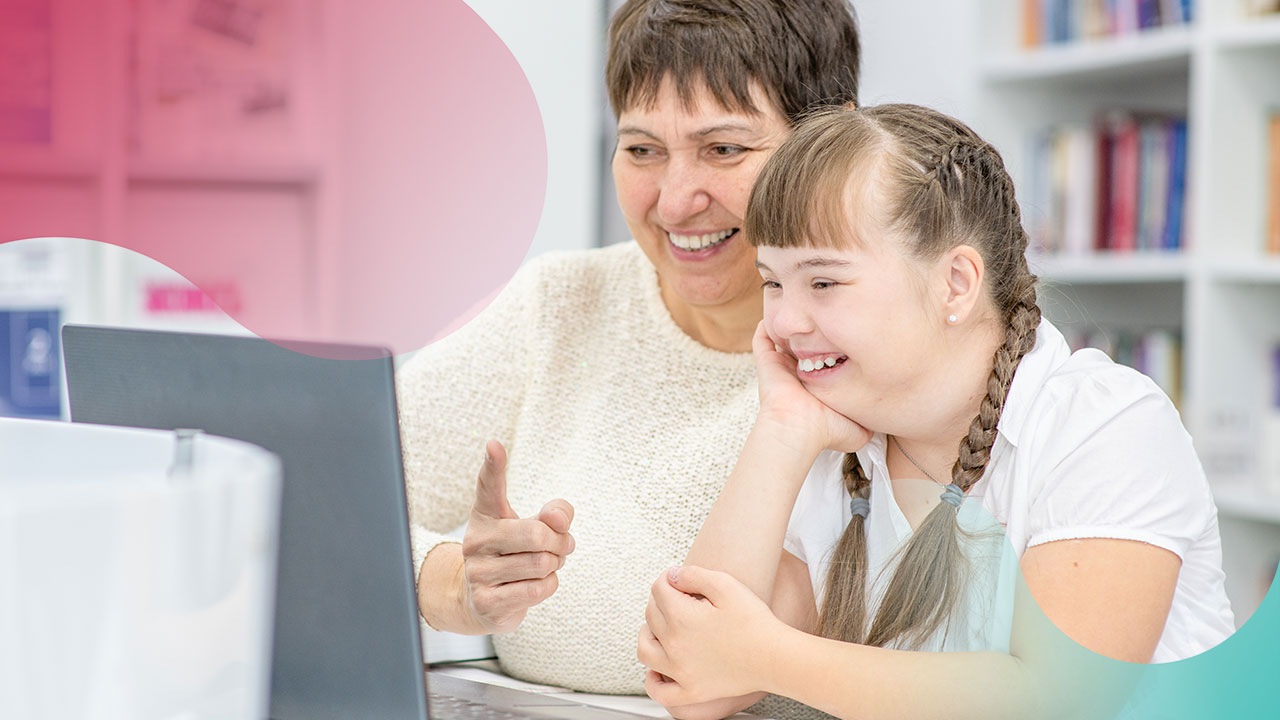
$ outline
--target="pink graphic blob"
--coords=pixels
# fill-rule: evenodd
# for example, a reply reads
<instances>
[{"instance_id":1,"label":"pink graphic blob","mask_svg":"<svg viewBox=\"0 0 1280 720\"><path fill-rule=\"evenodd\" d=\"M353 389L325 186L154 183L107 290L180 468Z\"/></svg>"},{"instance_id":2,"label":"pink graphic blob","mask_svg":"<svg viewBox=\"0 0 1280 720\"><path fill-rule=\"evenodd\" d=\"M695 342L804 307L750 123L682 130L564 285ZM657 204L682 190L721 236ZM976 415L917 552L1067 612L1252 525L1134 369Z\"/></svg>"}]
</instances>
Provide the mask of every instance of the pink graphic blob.
<instances>
[{"instance_id":1,"label":"pink graphic blob","mask_svg":"<svg viewBox=\"0 0 1280 720\"><path fill-rule=\"evenodd\" d=\"M9 39L0 70L0 241L47 235L86 237L141 252L184 275L238 321L262 337L378 345L397 353L417 349L448 330L505 284L525 256L537 226L546 189L547 157L541 116L528 81L507 47L462 0L345 0L323 3L276 0L149 0L78 3L74 14L47 0L0 0L0 33ZM180 294L146 300L169 308L200 303Z\"/></svg>"}]
</instances>

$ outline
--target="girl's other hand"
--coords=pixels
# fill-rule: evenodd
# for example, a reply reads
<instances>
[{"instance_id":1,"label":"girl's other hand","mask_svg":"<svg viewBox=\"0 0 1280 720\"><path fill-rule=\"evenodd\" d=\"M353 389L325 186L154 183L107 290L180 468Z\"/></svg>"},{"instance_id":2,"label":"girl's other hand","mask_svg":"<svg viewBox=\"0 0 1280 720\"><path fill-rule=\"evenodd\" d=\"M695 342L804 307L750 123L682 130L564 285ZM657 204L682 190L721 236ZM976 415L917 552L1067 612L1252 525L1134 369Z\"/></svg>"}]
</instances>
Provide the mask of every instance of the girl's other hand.
<instances>
[{"instance_id":1,"label":"girl's other hand","mask_svg":"<svg viewBox=\"0 0 1280 720\"><path fill-rule=\"evenodd\" d=\"M753 339L753 353L756 361L760 403L758 422L770 425L781 440L791 445L806 446L815 445L820 449L828 449L844 452L853 452L859 449L870 439L871 433L854 421L830 408L808 391L796 375L796 358L778 349L761 320Z\"/></svg>"},{"instance_id":2,"label":"girl's other hand","mask_svg":"<svg viewBox=\"0 0 1280 720\"><path fill-rule=\"evenodd\" d=\"M667 572L654 583L638 650L638 657L650 670L646 679L646 692L667 709L744 695L766 688L769 660L781 634L790 630L752 591L729 574L694 566L686 566Z\"/></svg>"}]
</instances>

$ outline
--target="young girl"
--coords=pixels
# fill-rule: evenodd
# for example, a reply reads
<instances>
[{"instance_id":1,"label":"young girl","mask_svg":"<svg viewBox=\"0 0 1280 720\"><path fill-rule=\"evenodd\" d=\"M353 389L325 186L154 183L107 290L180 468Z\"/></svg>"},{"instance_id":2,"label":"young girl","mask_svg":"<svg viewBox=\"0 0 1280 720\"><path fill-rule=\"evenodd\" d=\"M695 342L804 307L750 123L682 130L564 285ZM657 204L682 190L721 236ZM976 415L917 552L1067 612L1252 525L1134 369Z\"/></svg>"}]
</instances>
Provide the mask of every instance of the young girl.
<instances>
[{"instance_id":1,"label":"young girl","mask_svg":"<svg viewBox=\"0 0 1280 720\"><path fill-rule=\"evenodd\" d=\"M807 119L766 164L751 195L743 233L757 246L766 307L755 341L761 410L735 468L685 563L655 583L638 654L649 669L646 690L679 717L724 717L772 691L844 718L1091 717L1118 709L1139 665L1189 657L1216 645L1235 629L1224 589L1216 512L1205 477L1175 408L1152 381L1090 349L1071 353L1061 334L1041 316L1013 185L996 150L953 118L913 105L831 110Z\"/></svg>"}]
</instances>

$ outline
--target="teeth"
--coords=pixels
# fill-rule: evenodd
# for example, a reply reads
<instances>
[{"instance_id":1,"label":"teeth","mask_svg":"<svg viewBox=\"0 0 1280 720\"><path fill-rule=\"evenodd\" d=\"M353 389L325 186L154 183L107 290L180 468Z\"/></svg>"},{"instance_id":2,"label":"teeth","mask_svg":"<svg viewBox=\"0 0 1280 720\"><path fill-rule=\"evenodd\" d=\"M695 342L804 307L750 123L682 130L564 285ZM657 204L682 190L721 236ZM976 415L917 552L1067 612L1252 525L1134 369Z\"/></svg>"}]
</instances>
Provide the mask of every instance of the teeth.
<instances>
[{"instance_id":1,"label":"teeth","mask_svg":"<svg viewBox=\"0 0 1280 720\"><path fill-rule=\"evenodd\" d=\"M726 239L735 232L733 228L719 232L693 236L678 235L673 233L669 233L669 237L672 243L681 248L687 250L698 250L706 248L719 243Z\"/></svg>"},{"instance_id":2,"label":"teeth","mask_svg":"<svg viewBox=\"0 0 1280 720\"><path fill-rule=\"evenodd\" d=\"M829 356L824 358L810 359L803 359L798 361L797 366L798 370L805 372L811 372L815 370L833 367L840 359L836 356Z\"/></svg>"}]
</instances>

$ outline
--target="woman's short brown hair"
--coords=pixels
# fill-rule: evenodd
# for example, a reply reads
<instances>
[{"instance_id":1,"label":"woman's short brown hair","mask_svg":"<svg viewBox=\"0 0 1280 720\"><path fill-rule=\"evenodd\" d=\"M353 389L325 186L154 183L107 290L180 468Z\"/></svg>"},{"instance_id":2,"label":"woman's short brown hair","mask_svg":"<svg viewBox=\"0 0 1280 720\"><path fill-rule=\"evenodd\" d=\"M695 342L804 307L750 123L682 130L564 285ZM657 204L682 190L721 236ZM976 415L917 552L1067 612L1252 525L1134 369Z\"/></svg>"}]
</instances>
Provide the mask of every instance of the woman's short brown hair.
<instances>
[{"instance_id":1,"label":"woman's short brown hair","mask_svg":"<svg viewBox=\"0 0 1280 720\"><path fill-rule=\"evenodd\" d=\"M696 91L704 85L723 107L755 113L760 110L751 99L751 83L756 83L792 124L809 109L827 104L856 104L860 49L855 15L847 0L628 0L615 14L610 24L606 77L610 100L616 115L632 107L653 103L663 78L671 78L683 103L691 104Z\"/></svg>"}]
</instances>

